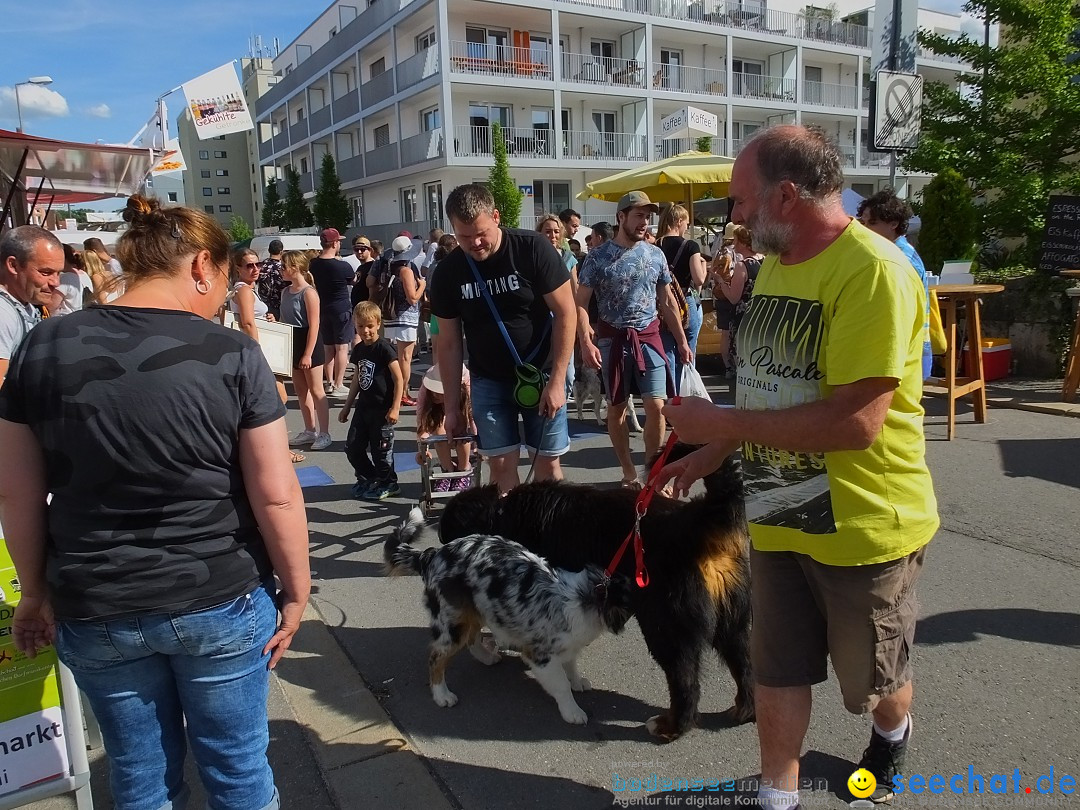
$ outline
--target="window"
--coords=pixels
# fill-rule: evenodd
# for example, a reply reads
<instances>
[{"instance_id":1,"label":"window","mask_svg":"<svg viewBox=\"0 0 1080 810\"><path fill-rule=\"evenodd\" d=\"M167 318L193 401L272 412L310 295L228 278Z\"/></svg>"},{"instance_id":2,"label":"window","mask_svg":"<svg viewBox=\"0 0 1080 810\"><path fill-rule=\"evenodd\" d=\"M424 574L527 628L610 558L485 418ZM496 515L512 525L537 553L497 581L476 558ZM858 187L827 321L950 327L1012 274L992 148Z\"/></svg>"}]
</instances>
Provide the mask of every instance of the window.
<instances>
[{"instance_id":1,"label":"window","mask_svg":"<svg viewBox=\"0 0 1080 810\"><path fill-rule=\"evenodd\" d=\"M215 171L217 177L225 177L229 176L229 171L226 169L219 169Z\"/></svg>"},{"instance_id":2,"label":"window","mask_svg":"<svg viewBox=\"0 0 1080 810\"><path fill-rule=\"evenodd\" d=\"M804 103L815 104L825 104L824 91L824 87L822 83L823 73L822 68L813 66L806 65L804 68L804 76L803 99Z\"/></svg>"},{"instance_id":3,"label":"window","mask_svg":"<svg viewBox=\"0 0 1080 810\"><path fill-rule=\"evenodd\" d=\"M297 45L295 50L296 52L296 60L298 64L311 56L312 48L310 45Z\"/></svg>"},{"instance_id":4,"label":"window","mask_svg":"<svg viewBox=\"0 0 1080 810\"><path fill-rule=\"evenodd\" d=\"M443 212L443 206L442 183L431 183L424 186L427 223L430 228L442 227L444 217Z\"/></svg>"},{"instance_id":5,"label":"window","mask_svg":"<svg viewBox=\"0 0 1080 810\"><path fill-rule=\"evenodd\" d=\"M178 192L168 192L168 202L178 202Z\"/></svg>"},{"instance_id":6,"label":"window","mask_svg":"<svg viewBox=\"0 0 1080 810\"><path fill-rule=\"evenodd\" d=\"M333 38L338 33L338 29L336 27L332 27L330 30L329 34L329 38Z\"/></svg>"},{"instance_id":7,"label":"window","mask_svg":"<svg viewBox=\"0 0 1080 810\"><path fill-rule=\"evenodd\" d=\"M204 210L206 213L213 214L214 212L214 206L212 205L204 205Z\"/></svg>"},{"instance_id":8,"label":"window","mask_svg":"<svg viewBox=\"0 0 1080 810\"><path fill-rule=\"evenodd\" d=\"M210 170L201 170L200 173L201 178L210 178L211 174Z\"/></svg>"},{"instance_id":9,"label":"window","mask_svg":"<svg viewBox=\"0 0 1080 810\"><path fill-rule=\"evenodd\" d=\"M505 129L510 127L512 110L510 106L493 105L482 102L471 102L469 106L469 117L471 141L471 147L474 154L490 154L491 150L490 125L497 121Z\"/></svg>"},{"instance_id":10,"label":"window","mask_svg":"<svg viewBox=\"0 0 1080 810\"><path fill-rule=\"evenodd\" d=\"M300 123L304 120L305 116L303 107L297 107L295 115L295 121L298 125Z\"/></svg>"},{"instance_id":11,"label":"window","mask_svg":"<svg viewBox=\"0 0 1080 810\"><path fill-rule=\"evenodd\" d=\"M483 27L466 25L467 56L471 58L480 59L503 60L509 58L505 52L509 33L505 30L488 29Z\"/></svg>"},{"instance_id":12,"label":"window","mask_svg":"<svg viewBox=\"0 0 1080 810\"><path fill-rule=\"evenodd\" d=\"M300 174L305 174L309 172L308 165L308 161L306 157L302 157L300 160Z\"/></svg>"},{"instance_id":13,"label":"window","mask_svg":"<svg viewBox=\"0 0 1080 810\"><path fill-rule=\"evenodd\" d=\"M381 57L370 64L369 75L372 80L379 75L383 74L386 70L385 63L385 57Z\"/></svg>"},{"instance_id":14,"label":"window","mask_svg":"<svg viewBox=\"0 0 1080 810\"><path fill-rule=\"evenodd\" d=\"M364 218L364 207L362 191L360 195L351 199L351 204L353 220L353 227L362 227L365 225Z\"/></svg>"},{"instance_id":15,"label":"window","mask_svg":"<svg viewBox=\"0 0 1080 810\"><path fill-rule=\"evenodd\" d=\"M438 107L433 107L426 110L422 110L420 113L421 132L431 132L441 127L441 115Z\"/></svg>"},{"instance_id":16,"label":"window","mask_svg":"<svg viewBox=\"0 0 1080 810\"><path fill-rule=\"evenodd\" d=\"M765 85L763 77L764 71L764 62L754 62L738 59L732 59L734 95L739 96L760 96L764 94Z\"/></svg>"},{"instance_id":17,"label":"window","mask_svg":"<svg viewBox=\"0 0 1080 810\"><path fill-rule=\"evenodd\" d=\"M209 197L213 196L213 189L210 187L202 187L202 196Z\"/></svg>"},{"instance_id":18,"label":"window","mask_svg":"<svg viewBox=\"0 0 1080 810\"><path fill-rule=\"evenodd\" d=\"M592 56L602 60L609 60L615 57L615 43L611 41L601 40L592 40L590 43L590 52Z\"/></svg>"},{"instance_id":19,"label":"window","mask_svg":"<svg viewBox=\"0 0 1080 810\"><path fill-rule=\"evenodd\" d=\"M872 196L875 192L875 188L873 183L851 183L851 190L865 198Z\"/></svg>"},{"instance_id":20,"label":"window","mask_svg":"<svg viewBox=\"0 0 1080 810\"><path fill-rule=\"evenodd\" d=\"M681 89L681 71L683 55L681 51L661 49L660 56L660 68L654 80L654 87L665 89Z\"/></svg>"},{"instance_id":21,"label":"window","mask_svg":"<svg viewBox=\"0 0 1080 810\"><path fill-rule=\"evenodd\" d=\"M227 151L214 151L214 158L223 159L227 158Z\"/></svg>"},{"instance_id":22,"label":"window","mask_svg":"<svg viewBox=\"0 0 1080 810\"><path fill-rule=\"evenodd\" d=\"M563 181L556 181L534 180L534 205L536 214L541 215L549 211L561 211L571 206L570 183Z\"/></svg>"},{"instance_id":23,"label":"window","mask_svg":"<svg viewBox=\"0 0 1080 810\"><path fill-rule=\"evenodd\" d=\"M416 37L416 51L419 52L427 49L435 45L436 39L435 30L432 29Z\"/></svg>"},{"instance_id":24,"label":"window","mask_svg":"<svg viewBox=\"0 0 1080 810\"><path fill-rule=\"evenodd\" d=\"M401 216L402 222L409 223L417 221L417 196L415 187L400 188Z\"/></svg>"},{"instance_id":25,"label":"window","mask_svg":"<svg viewBox=\"0 0 1080 810\"><path fill-rule=\"evenodd\" d=\"M339 7L339 23L341 28L343 28L349 24L358 14L357 7L353 6L343 5Z\"/></svg>"},{"instance_id":26,"label":"window","mask_svg":"<svg viewBox=\"0 0 1080 810\"><path fill-rule=\"evenodd\" d=\"M220 195L230 195L230 187L217 187L217 193Z\"/></svg>"},{"instance_id":27,"label":"window","mask_svg":"<svg viewBox=\"0 0 1080 810\"><path fill-rule=\"evenodd\" d=\"M217 210L221 213L232 213L232 205L220 205Z\"/></svg>"},{"instance_id":28,"label":"window","mask_svg":"<svg viewBox=\"0 0 1080 810\"><path fill-rule=\"evenodd\" d=\"M206 150L199 150L198 155L199 159L204 160L209 160L209 152Z\"/></svg>"},{"instance_id":29,"label":"window","mask_svg":"<svg viewBox=\"0 0 1080 810\"><path fill-rule=\"evenodd\" d=\"M373 132L375 148L387 146L390 144L390 131L389 124L384 124L375 128Z\"/></svg>"},{"instance_id":30,"label":"window","mask_svg":"<svg viewBox=\"0 0 1080 810\"><path fill-rule=\"evenodd\" d=\"M223 141L225 140L225 136L223 135L219 135L221 136L216 136L212 139L217 140Z\"/></svg>"}]
</instances>

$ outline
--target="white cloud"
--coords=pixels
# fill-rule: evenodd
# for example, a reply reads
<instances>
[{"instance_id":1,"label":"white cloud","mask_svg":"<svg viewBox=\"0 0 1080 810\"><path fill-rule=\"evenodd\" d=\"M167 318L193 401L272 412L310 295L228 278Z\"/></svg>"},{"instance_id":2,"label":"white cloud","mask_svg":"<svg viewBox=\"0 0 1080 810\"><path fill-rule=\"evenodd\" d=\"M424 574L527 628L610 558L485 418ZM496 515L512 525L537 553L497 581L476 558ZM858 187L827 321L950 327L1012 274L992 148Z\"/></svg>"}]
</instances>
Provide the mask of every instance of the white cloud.
<instances>
[{"instance_id":1,"label":"white cloud","mask_svg":"<svg viewBox=\"0 0 1080 810\"><path fill-rule=\"evenodd\" d=\"M102 103L102 104L93 105L85 110L86 114L92 117L106 119L111 117L112 113L110 107L106 104Z\"/></svg>"},{"instance_id":2,"label":"white cloud","mask_svg":"<svg viewBox=\"0 0 1080 810\"><path fill-rule=\"evenodd\" d=\"M67 100L60 94L45 86L29 84L23 84L18 87L18 98L16 99L16 87L0 87L0 119L17 120L19 107L24 121L50 117L67 117L70 113Z\"/></svg>"}]
</instances>

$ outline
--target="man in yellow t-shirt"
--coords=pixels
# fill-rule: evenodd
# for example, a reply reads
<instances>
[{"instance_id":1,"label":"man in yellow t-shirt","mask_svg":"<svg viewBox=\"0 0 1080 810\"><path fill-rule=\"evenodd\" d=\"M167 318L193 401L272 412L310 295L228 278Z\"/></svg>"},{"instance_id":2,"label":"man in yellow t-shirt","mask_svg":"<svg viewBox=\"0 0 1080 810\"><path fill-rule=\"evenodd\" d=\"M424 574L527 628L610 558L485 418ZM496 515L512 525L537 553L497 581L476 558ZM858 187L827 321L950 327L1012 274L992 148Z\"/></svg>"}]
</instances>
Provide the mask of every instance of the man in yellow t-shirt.
<instances>
[{"instance_id":1,"label":"man in yellow t-shirt","mask_svg":"<svg viewBox=\"0 0 1080 810\"><path fill-rule=\"evenodd\" d=\"M754 622L751 645L761 760L760 806L789 807L798 803L799 758L811 711L811 685L825 680L830 658L849 712L873 714L871 741L860 763L878 779L873 802L892 799L891 779L901 771L911 728L911 648L917 611L914 594L925 547L938 527L937 507L924 455L921 355L926 293L915 271L897 247L847 216L840 205L843 161L836 146L821 131L797 126L778 126L760 133L738 155L730 186L734 221L749 226L756 246L767 254L742 324L735 410L690 397L663 410L682 440L707 446L663 471L681 493L736 449L742 451L750 532Z\"/></svg>"}]
</instances>

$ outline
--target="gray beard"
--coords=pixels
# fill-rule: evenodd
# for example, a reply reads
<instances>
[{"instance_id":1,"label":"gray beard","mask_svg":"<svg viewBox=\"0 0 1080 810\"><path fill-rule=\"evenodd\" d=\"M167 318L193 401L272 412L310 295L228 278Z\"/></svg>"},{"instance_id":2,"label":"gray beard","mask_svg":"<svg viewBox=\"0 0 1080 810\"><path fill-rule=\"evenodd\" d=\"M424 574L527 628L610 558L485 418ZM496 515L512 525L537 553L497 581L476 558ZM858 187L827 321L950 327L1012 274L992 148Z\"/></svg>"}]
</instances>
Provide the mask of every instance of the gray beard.
<instances>
[{"instance_id":1,"label":"gray beard","mask_svg":"<svg viewBox=\"0 0 1080 810\"><path fill-rule=\"evenodd\" d=\"M753 222L749 223L749 227L753 235L754 248L764 254L781 255L789 250L794 236L794 227L790 224L784 224L768 221L759 215L755 217Z\"/></svg>"}]
</instances>

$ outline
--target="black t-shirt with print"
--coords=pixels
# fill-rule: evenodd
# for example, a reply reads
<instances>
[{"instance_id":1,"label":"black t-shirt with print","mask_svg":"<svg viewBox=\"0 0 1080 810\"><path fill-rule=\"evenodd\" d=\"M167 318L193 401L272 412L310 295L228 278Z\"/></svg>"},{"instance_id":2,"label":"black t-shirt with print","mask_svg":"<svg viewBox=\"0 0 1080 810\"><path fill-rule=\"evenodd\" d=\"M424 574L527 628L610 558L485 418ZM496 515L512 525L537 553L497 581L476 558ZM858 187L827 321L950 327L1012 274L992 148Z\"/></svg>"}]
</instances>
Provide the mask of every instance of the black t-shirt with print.
<instances>
[{"instance_id":1,"label":"black t-shirt with print","mask_svg":"<svg viewBox=\"0 0 1080 810\"><path fill-rule=\"evenodd\" d=\"M351 304L353 308L360 302L369 300L369 290L367 286L367 282L368 274L375 263L374 261L360 263L355 272L355 277L350 296Z\"/></svg>"},{"instance_id":2,"label":"black t-shirt with print","mask_svg":"<svg viewBox=\"0 0 1080 810\"><path fill-rule=\"evenodd\" d=\"M693 286L690 268L691 257L701 252L698 243L693 240L686 240L682 237L672 235L663 237L659 242L659 246L664 253L670 267L684 241L687 243L673 268L675 276L683 290L687 291Z\"/></svg>"},{"instance_id":3,"label":"black t-shirt with print","mask_svg":"<svg viewBox=\"0 0 1080 810\"><path fill-rule=\"evenodd\" d=\"M569 281L570 275L559 254L547 239L535 231L502 228L502 245L494 255L476 265L515 347L523 361L539 345L531 363L538 366L549 365L551 334L550 311L543 297ZM460 318L468 346L469 368L472 374L483 378L513 382L515 361L480 289L463 250L459 246L440 262L430 287L431 310L434 315L447 319Z\"/></svg>"},{"instance_id":4,"label":"black t-shirt with print","mask_svg":"<svg viewBox=\"0 0 1080 810\"><path fill-rule=\"evenodd\" d=\"M53 497L47 511L46 570L54 610L60 619L108 619L152 613L194 611L228 601L251 590L273 571L247 495L239 460L239 432L272 422L286 415L272 373L258 345L246 335L186 312L104 305L44 321L31 332L14 357L0 395L0 419L29 425L45 455L47 488Z\"/></svg>"},{"instance_id":5,"label":"black t-shirt with print","mask_svg":"<svg viewBox=\"0 0 1080 810\"><path fill-rule=\"evenodd\" d=\"M397 360L397 351L387 338L380 338L369 346L362 342L357 344L352 350L350 362L355 365L359 388L358 396L354 404L357 410L377 410L388 413L393 403L394 384L389 365Z\"/></svg>"}]
</instances>

